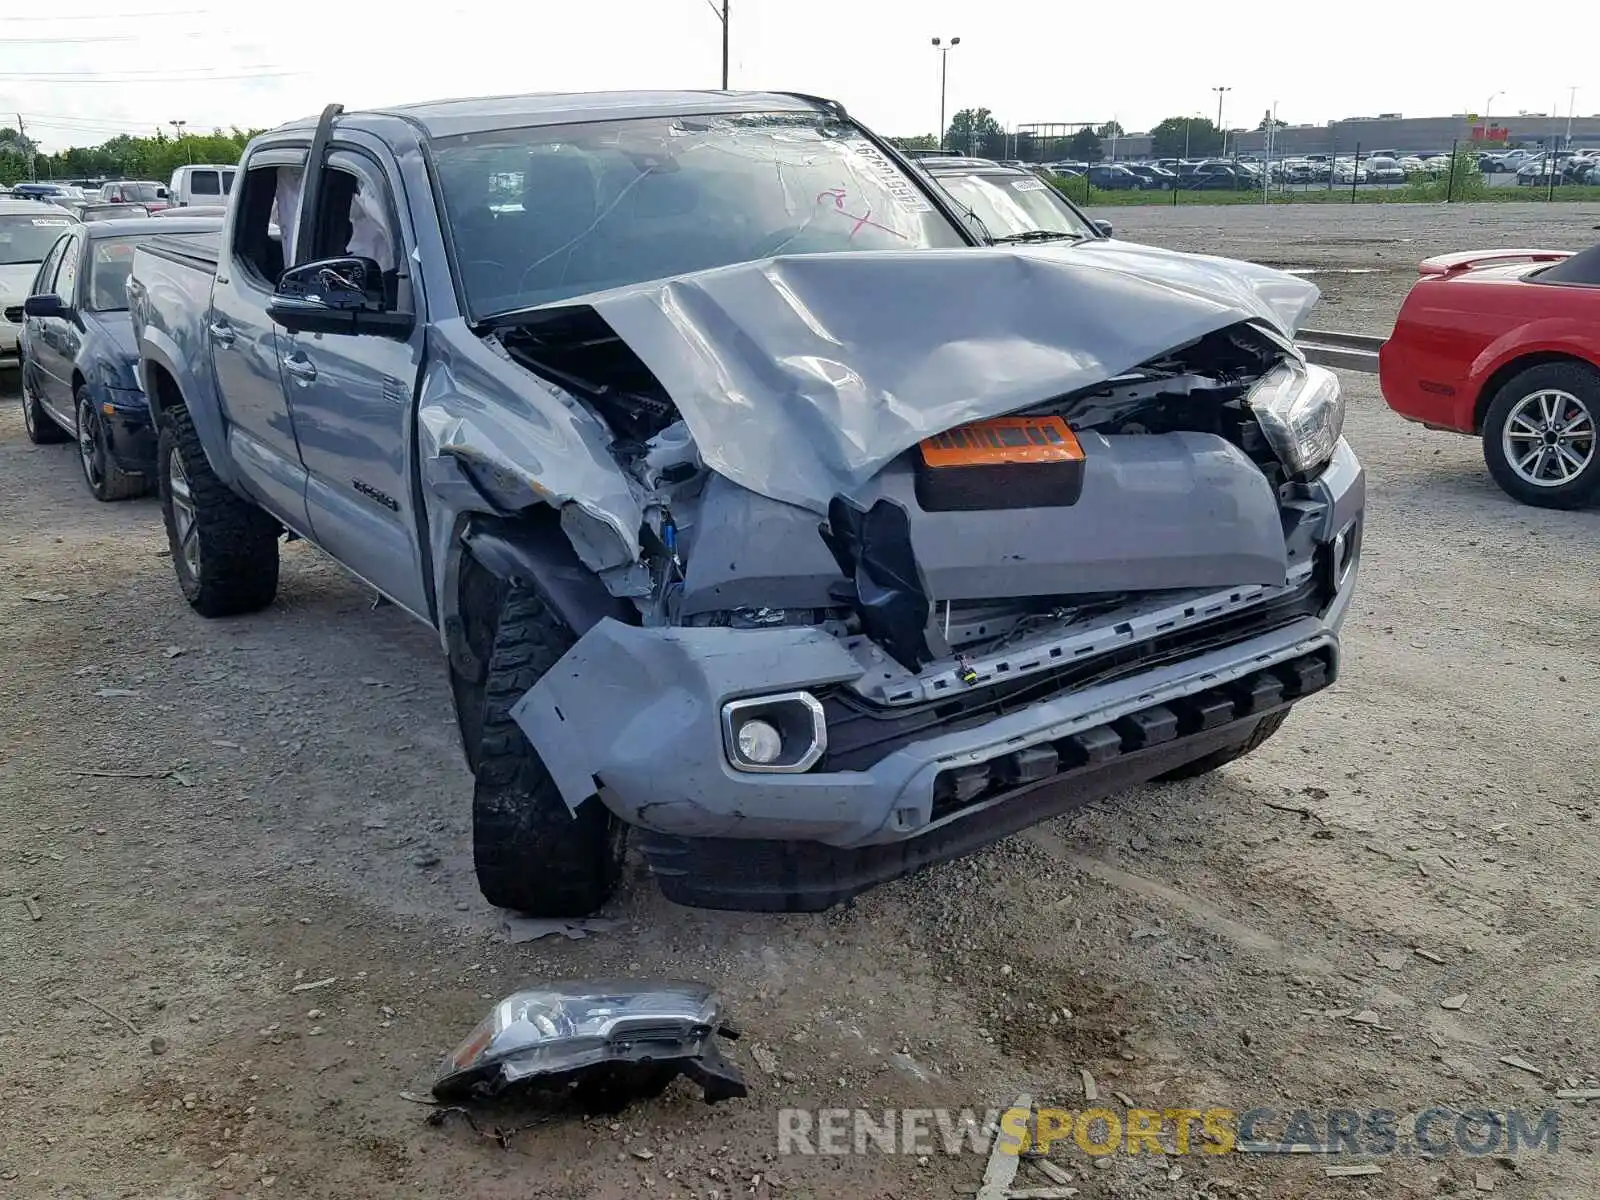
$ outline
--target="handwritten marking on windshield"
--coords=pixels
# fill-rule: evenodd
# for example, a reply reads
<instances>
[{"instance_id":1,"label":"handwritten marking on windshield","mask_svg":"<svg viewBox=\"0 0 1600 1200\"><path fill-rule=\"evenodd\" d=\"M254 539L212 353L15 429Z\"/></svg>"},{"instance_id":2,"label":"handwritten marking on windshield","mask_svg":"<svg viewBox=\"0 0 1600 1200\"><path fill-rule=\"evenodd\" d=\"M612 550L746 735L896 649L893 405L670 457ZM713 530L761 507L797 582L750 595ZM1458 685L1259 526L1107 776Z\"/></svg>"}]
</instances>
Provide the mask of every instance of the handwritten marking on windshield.
<instances>
[{"instance_id":1,"label":"handwritten marking on windshield","mask_svg":"<svg viewBox=\"0 0 1600 1200\"><path fill-rule=\"evenodd\" d=\"M852 241L863 227L869 225L906 241L906 235L890 227L871 220L872 208L868 203L865 213L860 215L849 212L844 208L848 192L845 188L825 190L817 195L816 202L819 206L825 206L825 201L832 199L834 210L855 222L848 239Z\"/></svg>"}]
</instances>

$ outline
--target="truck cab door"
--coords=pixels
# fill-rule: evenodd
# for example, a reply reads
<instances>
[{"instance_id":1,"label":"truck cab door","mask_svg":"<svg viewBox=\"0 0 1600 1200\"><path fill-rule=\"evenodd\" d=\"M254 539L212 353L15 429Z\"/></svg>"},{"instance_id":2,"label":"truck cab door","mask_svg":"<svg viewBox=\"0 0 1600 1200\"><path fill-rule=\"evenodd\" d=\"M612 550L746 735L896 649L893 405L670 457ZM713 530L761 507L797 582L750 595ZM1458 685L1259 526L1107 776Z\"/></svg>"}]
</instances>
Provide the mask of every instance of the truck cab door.
<instances>
[{"instance_id":1,"label":"truck cab door","mask_svg":"<svg viewBox=\"0 0 1600 1200\"><path fill-rule=\"evenodd\" d=\"M425 621L431 621L431 604L414 492L414 399L422 355L424 322L419 318L408 342L371 334L285 333L280 340L280 368L291 398L295 427L307 473L307 507L315 541L396 604ZM350 255L374 258L383 269L397 308L413 312L419 298L405 267L406 249L393 198L395 186L375 157L336 142L326 164L313 231L314 246L296 256L300 262Z\"/></svg>"},{"instance_id":2,"label":"truck cab door","mask_svg":"<svg viewBox=\"0 0 1600 1200\"><path fill-rule=\"evenodd\" d=\"M279 373L280 339L287 336L266 314L284 264L281 243L271 234L279 171L303 170L306 150L271 146L257 151L247 164L228 245L223 246L205 329L219 397L226 423L229 454L239 470L239 484L296 532L309 533L305 499L306 475L292 420L293 396Z\"/></svg>"}]
</instances>

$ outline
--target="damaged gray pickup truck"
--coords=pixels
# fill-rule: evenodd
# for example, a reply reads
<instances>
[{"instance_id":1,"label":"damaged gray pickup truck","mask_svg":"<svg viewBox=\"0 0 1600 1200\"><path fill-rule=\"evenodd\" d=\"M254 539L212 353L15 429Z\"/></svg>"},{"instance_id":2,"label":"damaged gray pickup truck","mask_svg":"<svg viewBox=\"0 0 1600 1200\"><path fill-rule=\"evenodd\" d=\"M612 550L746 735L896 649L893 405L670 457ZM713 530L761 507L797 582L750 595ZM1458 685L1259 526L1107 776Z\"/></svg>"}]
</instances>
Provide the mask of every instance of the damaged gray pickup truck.
<instances>
[{"instance_id":1,"label":"damaged gray pickup truck","mask_svg":"<svg viewBox=\"0 0 1600 1200\"><path fill-rule=\"evenodd\" d=\"M307 538L441 635L474 787L475 858L482 892L496 904L555 917L594 911L615 889L629 828L670 899L717 908L815 910L1119 788L1205 772L1252 750L1279 727L1292 704L1333 682L1360 550L1365 477L1346 441L1338 380L1297 353L1291 335L1318 295L1313 285L1264 267L1119 243L1093 229L1004 246L834 103L790 94L657 93L498 98L323 115L258 136L246 150L221 236L141 244L129 283L145 388L160 427L158 482L178 580L192 607L213 618L265 608L276 594L279 537Z\"/></svg>"}]
</instances>

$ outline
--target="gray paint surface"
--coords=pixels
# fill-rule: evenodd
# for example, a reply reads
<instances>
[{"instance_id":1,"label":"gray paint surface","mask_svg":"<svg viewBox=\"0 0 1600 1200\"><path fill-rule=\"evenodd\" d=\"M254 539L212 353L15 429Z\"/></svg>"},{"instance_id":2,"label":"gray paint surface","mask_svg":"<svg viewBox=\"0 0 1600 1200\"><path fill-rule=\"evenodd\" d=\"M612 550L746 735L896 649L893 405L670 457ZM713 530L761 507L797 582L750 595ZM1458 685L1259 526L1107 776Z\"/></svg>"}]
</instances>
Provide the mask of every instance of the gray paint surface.
<instances>
[{"instance_id":1,"label":"gray paint surface","mask_svg":"<svg viewBox=\"0 0 1600 1200\"><path fill-rule=\"evenodd\" d=\"M587 300L653 372L680 411L707 466L751 491L822 513L835 493L854 491L917 441L964 422L998 416L1095 384L1215 330L1253 319L1290 332L1319 295L1314 285L1270 269L1107 243L1063 246L807 255L741 264L599 294Z\"/></svg>"},{"instance_id":2,"label":"gray paint surface","mask_svg":"<svg viewBox=\"0 0 1600 1200\"><path fill-rule=\"evenodd\" d=\"M904 505L910 517L913 546L934 600L977 600L1078 593L1233 586L1246 583L1283 584L1288 566L1277 500L1263 472L1233 445L1215 435L1194 433L1110 437L1090 432L1079 435L1086 452L1084 493L1072 507L927 513L917 503L911 466L902 456L863 486L857 495L865 507L884 496ZM839 577L838 568L817 533L818 517L806 508L774 501L717 478L703 495L685 584L684 615L742 606L827 607L829 584Z\"/></svg>"},{"instance_id":3,"label":"gray paint surface","mask_svg":"<svg viewBox=\"0 0 1600 1200\"><path fill-rule=\"evenodd\" d=\"M1338 630L1354 588L1354 572L1330 612L1173 664L1051 697L972 728L939 734L901 747L866 770L783 775L741 774L726 765L717 718L723 698L820 686L861 670L837 642L814 630L640 629L605 620L589 632L512 708L512 716L539 751L568 804L575 807L597 791L603 802L628 823L685 836L812 840L843 847L905 840L925 832L931 822L935 779L941 770L1069 736L1143 707L1199 692L1320 648L1338 649Z\"/></svg>"}]
</instances>

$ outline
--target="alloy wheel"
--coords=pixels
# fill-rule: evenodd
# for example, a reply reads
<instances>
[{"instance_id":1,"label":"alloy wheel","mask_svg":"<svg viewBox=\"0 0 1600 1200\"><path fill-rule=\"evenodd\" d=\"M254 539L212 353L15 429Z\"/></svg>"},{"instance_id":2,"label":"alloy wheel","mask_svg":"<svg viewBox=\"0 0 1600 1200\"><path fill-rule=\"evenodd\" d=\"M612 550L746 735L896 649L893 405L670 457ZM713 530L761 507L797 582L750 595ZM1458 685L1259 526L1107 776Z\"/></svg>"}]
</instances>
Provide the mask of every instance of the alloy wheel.
<instances>
[{"instance_id":1,"label":"alloy wheel","mask_svg":"<svg viewBox=\"0 0 1600 1200\"><path fill-rule=\"evenodd\" d=\"M201 563L195 504L189 480L183 465L181 452L174 446L168 462L168 482L174 529L180 555L187 572L192 579L198 579Z\"/></svg>"},{"instance_id":2,"label":"alloy wheel","mask_svg":"<svg viewBox=\"0 0 1600 1200\"><path fill-rule=\"evenodd\" d=\"M1586 403L1571 393L1560 389L1541 389L1522 398L1510 409L1502 429L1502 447L1506 461L1519 478L1531 485L1542 488L1560 487L1574 480L1593 463L1596 452L1596 416Z\"/></svg>"}]
</instances>

